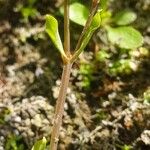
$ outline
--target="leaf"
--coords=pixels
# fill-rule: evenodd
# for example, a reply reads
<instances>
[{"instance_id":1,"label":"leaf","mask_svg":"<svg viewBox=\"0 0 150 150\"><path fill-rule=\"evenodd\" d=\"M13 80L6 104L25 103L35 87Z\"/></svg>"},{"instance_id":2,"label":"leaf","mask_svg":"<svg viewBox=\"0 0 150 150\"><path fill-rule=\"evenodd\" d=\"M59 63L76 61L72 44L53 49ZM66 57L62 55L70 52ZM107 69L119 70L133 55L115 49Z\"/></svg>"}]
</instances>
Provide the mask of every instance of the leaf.
<instances>
[{"instance_id":1,"label":"leaf","mask_svg":"<svg viewBox=\"0 0 150 150\"><path fill-rule=\"evenodd\" d=\"M44 136L43 139L36 142L32 148L31 150L45 150L46 146L46 138Z\"/></svg>"},{"instance_id":2,"label":"leaf","mask_svg":"<svg viewBox=\"0 0 150 150\"><path fill-rule=\"evenodd\" d=\"M71 4L70 7L70 20L80 25L84 26L88 17L89 13L89 12L87 8L86 6L85 8L85 6L81 4L76 2L76 3Z\"/></svg>"},{"instance_id":3,"label":"leaf","mask_svg":"<svg viewBox=\"0 0 150 150\"><path fill-rule=\"evenodd\" d=\"M93 19L90 27L87 31L83 39L80 49L82 49L83 50L86 46L91 38L95 30L99 28L100 26L101 21L100 12L96 13L96 14Z\"/></svg>"},{"instance_id":4,"label":"leaf","mask_svg":"<svg viewBox=\"0 0 150 150\"><path fill-rule=\"evenodd\" d=\"M127 25L135 21L137 17L136 13L132 11L128 10L125 10L118 12L114 17L113 19L114 21L117 25Z\"/></svg>"},{"instance_id":5,"label":"leaf","mask_svg":"<svg viewBox=\"0 0 150 150\"><path fill-rule=\"evenodd\" d=\"M30 17L35 17L38 12L35 8L25 7L24 6L21 10L21 12L24 18L27 19Z\"/></svg>"},{"instance_id":6,"label":"leaf","mask_svg":"<svg viewBox=\"0 0 150 150\"><path fill-rule=\"evenodd\" d=\"M99 28L101 23L101 21L100 12L97 12L94 17L92 21L91 25L87 30L84 36L80 46L79 48L75 53L73 58L71 59L74 60L75 60L84 49L87 45L93 34L95 30Z\"/></svg>"},{"instance_id":7,"label":"leaf","mask_svg":"<svg viewBox=\"0 0 150 150\"><path fill-rule=\"evenodd\" d=\"M108 6L108 0L101 0L100 3L100 7L102 10L106 10Z\"/></svg>"},{"instance_id":8,"label":"leaf","mask_svg":"<svg viewBox=\"0 0 150 150\"><path fill-rule=\"evenodd\" d=\"M96 60L102 62L103 62L107 59L110 58L110 54L105 50L102 49L100 50L96 53Z\"/></svg>"},{"instance_id":9,"label":"leaf","mask_svg":"<svg viewBox=\"0 0 150 150\"><path fill-rule=\"evenodd\" d=\"M51 39L54 44L61 54L63 56L66 58L67 58L67 57L64 51L62 43L60 37L58 29L58 23L56 19L52 16L50 15L46 15L46 18L45 29L47 33Z\"/></svg>"},{"instance_id":10,"label":"leaf","mask_svg":"<svg viewBox=\"0 0 150 150\"><path fill-rule=\"evenodd\" d=\"M108 33L108 38L111 43L116 44L121 48L129 49L133 49L141 46L143 42L143 38L140 32L133 28L134 27L129 27L129 26L127 27L122 27L114 28L108 27L106 28Z\"/></svg>"}]
</instances>

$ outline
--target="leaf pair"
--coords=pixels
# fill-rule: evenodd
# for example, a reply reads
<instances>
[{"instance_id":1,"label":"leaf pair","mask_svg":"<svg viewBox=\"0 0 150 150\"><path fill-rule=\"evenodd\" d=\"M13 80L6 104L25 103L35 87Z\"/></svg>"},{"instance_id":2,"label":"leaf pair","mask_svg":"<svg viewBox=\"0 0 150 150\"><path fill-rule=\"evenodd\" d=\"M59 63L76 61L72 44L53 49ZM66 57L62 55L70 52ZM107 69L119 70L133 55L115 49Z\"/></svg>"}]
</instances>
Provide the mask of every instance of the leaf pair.
<instances>
[{"instance_id":1,"label":"leaf pair","mask_svg":"<svg viewBox=\"0 0 150 150\"><path fill-rule=\"evenodd\" d=\"M52 16L50 15L46 15L46 31L54 44L64 58L67 60L69 59L66 55L64 51L62 43L60 37L58 29L58 23L56 19ZM92 20L92 22L89 28L87 29L81 42L81 45L79 45L79 48L78 48L73 56L74 57L70 59L72 60L73 62L84 49L88 43L94 32L100 25L101 20L99 11L98 13L96 13ZM70 14L71 20L74 20L74 22L79 23L80 21L81 20L81 23L82 25L85 24L87 18L89 13L86 7L80 4L76 3L70 6L71 9ZM79 10L79 13L76 14L75 10ZM79 16L78 17L78 18L75 17ZM81 19L79 18L82 18L82 21ZM84 17L82 16L85 15Z\"/></svg>"},{"instance_id":2,"label":"leaf pair","mask_svg":"<svg viewBox=\"0 0 150 150\"><path fill-rule=\"evenodd\" d=\"M119 25L119 27L114 28L110 27L106 27L108 34L108 38L110 42L117 45L121 48L130 49L134 49L141 46L143 42L143 38L140 32L133 28L134 27L128 26L126 25L128 25L135 21L137 17L135 12L134 12L130 10L125 10L118 12L112 19L112 21L117 25Z\"/></svg>"},{"instance_id":3,"label":"leaf pair","mask_svg":"<svg viewBox=\"0 0 150 150\"><path fill-rule=\"evenodd\" d=\"M113 18L113 22L118 25L123 25L120 27L113 28L109 26L106 26L109 41L114 44L118 45L121 48L129 49L133 49L138 47L142 45L143 41L143 38L139 31L130 26L124 26L133 22L136 18L136 14L134 12L127 10L125 10L120 12ZM58 30L58 23L56 19L52 16L50 15L46 15L46 31L50 37L54 44L61 54L67 61L68 59L64 51L63 47ZM72 62L75 60L84 49L88 43L94 32L100 25L101 21L100 13L98 11L94 17L90 26L86 31L78 48L75 52L73 56L73 58L71 58ZM70 20L80 25L84 26L86 22L89 15L89 12L87 8L83 5L79 3L74 3L70 5ZM107 9L105 8L106 6L107 0L103 0L102 2L104 2L104 6L102 8ZM60 10L63 15L63 9L60 9Z\"/></svg>"}]
</instances>

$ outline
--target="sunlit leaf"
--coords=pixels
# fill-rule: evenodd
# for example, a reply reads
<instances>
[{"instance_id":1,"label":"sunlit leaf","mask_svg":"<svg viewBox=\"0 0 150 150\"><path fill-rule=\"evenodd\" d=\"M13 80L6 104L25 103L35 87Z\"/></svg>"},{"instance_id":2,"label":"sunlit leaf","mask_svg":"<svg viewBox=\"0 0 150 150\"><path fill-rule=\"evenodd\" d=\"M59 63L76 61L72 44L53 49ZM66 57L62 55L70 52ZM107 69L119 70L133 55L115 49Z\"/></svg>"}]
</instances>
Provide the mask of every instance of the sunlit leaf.
<instances>
[{"instance_id":1,"label":"sunlit leaf","mask_svg":"<svg viewBox=\"0 0 150 150\"><path fill-rule=\"evenodd\" d=\"M88 17L89 13L88 8L83 5L79 3L74 3L70 5L70 20L80 25L84 26Z\"/></svg>"},{"instance_id":2,"label":"sunlit leaf","mask_svg":"<svg viewBox=\"0 0 150 150\"><path fill-rule=\"evenodd\" d=\"M46 146L46 138L44 136L43 139L36 142L32 148L32 150L45 150Z\"/></svg>"},{"instance_id":3,"label":"sunlit leaf","mask_svg":"<svg viewBox=\"0 0 150 150\"><path fill-rule=\"evenodd\" d=\"M60 37L58 29L58 23L56 19L52 16L50 15L46 15L46 20L45 29L52 41L61 54L62 55L65 57L66 57L65 52L64 52L62 43Z\"/></svg>"},{"instance_id":4,"label":"sunlit leaf","mask_svg":"<svg viewBox=\"0 0 150 150\"><path fill-rule=\"evenodd\" d=\"M128 10L124 10L119 12L114 16L114 19L113 19L116 24L119 25L127 25L135 21L137 17L136 13L132 11Z\"/></svg>"},{"instance_id":5,"label":"sunlit leaf","mask_svg":"<svg viewBox=\"0 0 150 150\"><path fill-rule=\"evenodd\" d=\"M95 30L99 28L101 23L101 21L100 12L97 12L93 18L91 25L87 30L85 34L83 39L79 48L76 52L73 59L78 57L79 55L84 49L87 45L93 34Z\"/></svg>"},{"instance_id":6,"label":"sunlit leaf","mask_svg":"<svg viewBox=\"0 0 150 150\"><path fill-rule=\"evenodd\" d=\"M138 31L132 27L123 27L113 28L109 27L107 28L108 34L108 38L110 42L117 45L121 48L129 49L133 49L141 46L143 42L143 38L139 31Z\"/></svg>"},{"instance_id":7,"label":"sunlit leaf","mask_svg":"<svg viewBox=\"0 0 150 150\"><path fill-rule=\"evenodd\" d=\"M98 14L97 12L93 19L90 27L87 31L82 42L80 49L82 49L83 50L86 46L91 38L95 30L99 28L101 23L101 19L99 11Z\"/></svg>"}]
</instances>

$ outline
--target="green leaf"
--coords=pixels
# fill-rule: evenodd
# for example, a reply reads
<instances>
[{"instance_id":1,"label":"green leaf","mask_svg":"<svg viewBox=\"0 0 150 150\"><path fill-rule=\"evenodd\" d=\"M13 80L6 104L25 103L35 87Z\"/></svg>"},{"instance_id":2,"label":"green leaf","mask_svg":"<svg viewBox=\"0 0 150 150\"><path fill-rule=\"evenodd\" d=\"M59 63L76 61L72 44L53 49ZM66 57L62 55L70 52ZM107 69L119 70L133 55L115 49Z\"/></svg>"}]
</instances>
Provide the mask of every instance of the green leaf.
<instances>
[{"instance_id":1,"label":"green leaf","mask_svg":"<svg viewBox=\"0 0 150 150\"><path fill-rule=\"evenodd\" d=\"M127 25L135 21L137 17L136 13L132 11L128 10L124 10L119 12L114 16L113 21L118 25Z\"/></svg>"},{"instance_id":2,"label":"green leaf","mask_svg":"<svg viewBox=\"0 0 150 150\"><path fill-rule=\"evenodd\" d=\"M50 15L46 15L46 20L45 29L47 33L51 39L54 44L61 54L63 56L66 58L67 58L67 57L64 51L62 43L60 37L58 29L58 23L56 19L52 16Z\"/></svg>"},{"instance_id":3,"label":"green leaf","mask_svg":"<svg viewBox=\"0 0 150 150\"><path fill-rule=\"evenodd\" d=\"M100 27L101 19L99 11L98 14L97 12L93 19L90 27L87 31L84 37L80 48L78 49L84 50L84 49L87 45L93 34L95 30L99 28Z\"/></svg>"},{"instance_id":4,"label":"green leaf","mask_svg":"<svg viewBox=\"0 0 150 150\"><path fill-rule=\"evenodd\" d=\"M36 142L32 148L31 150L45 150L46 146L46 138L44 136L43 139Z\"/></svg>"},{"instance_id":5,"label":"green leaf","mask_svg":"<svg viewBox=\"0 0 150 150\"><path fill-rule=\"evenodd\" d=\"M103 62L107 59L110 58L110 54L105 50L102 49L100 50L96 53L96 60L102 62Z\"/></svg>"},{"instance_id":6,"label":"green leaf","mask_svg":"<svg viewBox=\"0 0 150 150\"><path fill-rule=\"evenodd\" d=\"M27 19L30 17L35 17L37 15L38 11L34 8L27 7L23 7L21 10L21 12L24 18Z\"/></svg>"},{"instance_id":7,"label":"green leaf","mask_svg":"<svg viewBox=\"0 0 150 150\"><path fill-rule=\"evenodd\" d=\"M106 10L108 6L108 0L101 0L100 3L100 7L102 10Z\"/></svg>"},{"instance_id":8,"label":"green leaf","mask_svg":"<svg viewBox=\"0 0 150 150\"><path fill-rule=\"evenodd\" d=\"M122 27L114 28L108 27L106 28L108 33L108 38L110 42L119 46L120 48L131 49L137 48L141 46L143 42L143 38L139 31L138 31L132 27L128 27L130 26L126 27Z\"/></svg>"},{"instance_id":9,"label":"green leaf","mask_svg":"<svg viewBox=\"0 0 150 150\"><path fill-rule=\"evenodd\" d=\"M93 18L91 25L87 30L84 36L80 46L79 48L75 53L73 58L71 59L74 60L75 60L84 49L87 45L93 34L95 30L99 28L101 23L101 19L100 12L97 12Z\"/></svg>"},{"instance_id":10,"label":"green leaf","mask_svg":"<svg viewBox=\"0 0 150 150\"><path fill-rule=\"evenodd\" d=\"M81 4L76 2L76 3L71 4L70 7L70 20L80 25L84 26L88 17L89 13L89 12L87 8L86 6L85 8L85 6Z\"/></svg>"}]
</instances>

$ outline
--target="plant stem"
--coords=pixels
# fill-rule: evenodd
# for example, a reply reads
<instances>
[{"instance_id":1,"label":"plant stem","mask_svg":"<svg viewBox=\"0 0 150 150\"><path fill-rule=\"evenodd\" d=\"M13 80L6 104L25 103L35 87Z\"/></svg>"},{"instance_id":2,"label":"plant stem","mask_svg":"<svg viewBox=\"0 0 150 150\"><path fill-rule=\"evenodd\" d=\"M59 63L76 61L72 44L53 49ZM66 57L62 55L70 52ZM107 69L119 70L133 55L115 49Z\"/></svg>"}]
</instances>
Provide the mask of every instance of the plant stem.
<instances>
[{"instance_id":1,"label":"plant stem","mask_svg":"<svg viewBox=\"0 0 150 150\"><path fill-rule=\"evenodd\" d=\"M65 0L64 3L64 49L67 56L70 56L70 29L69 14L69 0Z\"/></svg>"},{"instance_id":2,"label":"plant stem","mask_svg":"<svg viewBox=\"0 0 150 150\"><path fill-rule=\"evenodd\" d=\"M67 92L67 88L69 83L70 76L72 64L68 62L67 65L64 61L63 71L61 80L61 84L59 94L56 105L55 115L54 118L54 123L52 128L51 137L50 146L50 150L57 150L58 140L59 142L59 136L60 128L62 124L62 119L64 112L64 105L66 97ZM65 0L64 3L64 47L65 53L69 58L70 56L70 37L69 20L69 0Z\"/></svg>"},{"instance_id":3,"label":"plant stem","mask_svg":"<svg viewBox=\"0 0 150 150\"><path fill-rule=\"evenodd\" d=\"M96 5L94 1L92 4L90 15L89 15L85 25L81 34L77 43L75 50L76 52L78 50L80 46L85 34L87 30L90 26L93 18L95 14L97 11L99 2L96 3Z\"/></svg>"},{"instance_id":4,"label":"plant stem","mask_svg":"<svg viewBox=\"0 0 150 150\"><path fill-rule=\"evenodd\" d=\"M50 148L50 150L57 150L57 146L59 138L59 133L62 122L62 119L64 111L64 105L66 97L67 89L69 83L70 75L72 64L66 64L65 66L64 64L62 76L60 89L59 94L56 105L55 115L54 118L54 122L51 135Z\"/></svg>"},{"instance_id":5,"label":"plant stem","mask_svg":"<svg viewBox=\"0 0 150 150\"><path fill-rule=\"evenodd\" d=\"M100 0L93 0L92 3L90 14L88 17L88 18L81 34L77 43L75 50L75 52L72 57L70 61L73 62L76 60L82 51L79 50L80 46L81 46L82 42L85 37L86 32L90 26L92 22L92 20L94 16L98 9L98 7Z\"/></svg>"}]
</instances>

